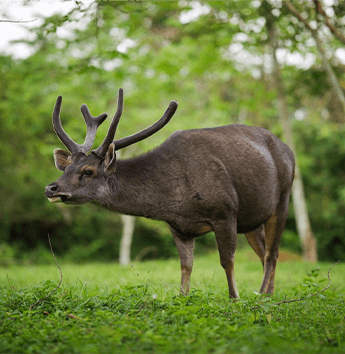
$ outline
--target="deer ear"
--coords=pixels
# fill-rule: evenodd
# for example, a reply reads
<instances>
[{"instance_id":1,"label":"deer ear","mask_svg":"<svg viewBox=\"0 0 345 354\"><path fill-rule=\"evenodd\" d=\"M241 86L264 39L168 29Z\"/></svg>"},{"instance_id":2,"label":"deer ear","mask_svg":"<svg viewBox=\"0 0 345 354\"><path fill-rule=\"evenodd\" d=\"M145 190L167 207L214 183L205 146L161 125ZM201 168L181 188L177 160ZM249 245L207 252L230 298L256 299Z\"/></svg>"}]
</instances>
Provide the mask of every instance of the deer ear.
<instances>
[{"instance_id":1,"label":"deer ear","mask_svg":"<svg viewBox=\"0 0 345 354\"><path fill-rule=\"evenodd\" d=\"M113 143L111 143L106 154L105 159L104 166L105 170L108 175L112 174L116 169L116 161L115 144Z\"/></svg>"},{"instance_id":2,"label":"deer ear","mask_svg":"<svg viewBox=\"0 0 345 354\"><path fill-rule=\"evenodd\" d=\"M60 149L55 149L54 152L54 158L56 167L61 171L64 171L66 167L72 163L72 155L68 152L64 150Z\"/></svg>"}]
</instances>

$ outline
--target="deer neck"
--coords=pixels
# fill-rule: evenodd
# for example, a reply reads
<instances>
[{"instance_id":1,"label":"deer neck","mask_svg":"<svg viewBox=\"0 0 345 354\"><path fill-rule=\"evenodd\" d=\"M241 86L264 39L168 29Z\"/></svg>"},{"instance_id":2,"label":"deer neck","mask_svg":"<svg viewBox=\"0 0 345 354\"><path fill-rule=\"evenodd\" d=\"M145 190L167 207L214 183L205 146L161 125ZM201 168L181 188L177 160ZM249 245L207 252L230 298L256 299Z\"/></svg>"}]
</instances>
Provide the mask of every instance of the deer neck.
<instances>
[{"instance_id":1,"label":"deer neck","mask_svg":"<svg viewBox=\"0 0 345 354\"><path fill-rule=\"evenodd\" d=\"M157 178L158 166L154 159L147 159L144 155L134 159L124 160L118 160L115 173L110 176L105 186L101 187L101 192L95 202L111 210L130 215L147 217L149 218L160 219L164 218L162 214L162 200L160 190L162 187Z\"/></svg>"}]
</instances>

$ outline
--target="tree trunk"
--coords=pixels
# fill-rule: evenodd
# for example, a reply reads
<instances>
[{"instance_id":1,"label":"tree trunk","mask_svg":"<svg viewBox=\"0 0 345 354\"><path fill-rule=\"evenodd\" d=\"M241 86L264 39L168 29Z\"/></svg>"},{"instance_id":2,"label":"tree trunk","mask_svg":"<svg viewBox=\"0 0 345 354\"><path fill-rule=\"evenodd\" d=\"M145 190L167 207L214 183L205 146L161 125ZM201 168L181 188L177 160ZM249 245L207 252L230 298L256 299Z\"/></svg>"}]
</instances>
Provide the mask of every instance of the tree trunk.
<instances>
[{"instance_id":1,"label":"tree trunk","mask_svg":"<svg viewBox=\"0 0 345 354\"><path fill-rule=\"evenodd\" d=\"M131 248L134 231L135 223L135 217L133 216L125 215L121 215L122 227L123 225L122 231L122 235L120 244L119 257L119 263L122 265L126 265L130 264L131 260ZM119 158L123 157L123 151L120 150L116 152L117 156L117 158Z\"/></svg>"},{"instance_id":2,"label":"tree trunk","mask_svg":"<svg viewBox=\"0 0 345 354\"><path fill-rule=\"evenodd\" d=\"M317 261L317 242L312 232L307 209L302 178L299 169L297 158L296 157L295 176L292 191L294 209L298 232L303 251L303 258L308 261L315 262ZM291 123L289 119L287 106L285 98L285 92L276 55L277 44L274 20L271 13L267 13L266 20L266 24L268 35L270 39L269 43L272 56L272 64L274 83L276 87L278 98L278 109L283 130L286 142L295 153Z\"/></svg>"},{"instance_id":3,"label":"tree trunk","mask_svg":"<svg viewBox=\"0 0 345 354\"><path fill-rule=\"evenodd\" d=\"M295 172L295 176L292 190L294 210L295 210L295 217L297 225L298 232L300 237L300 241L302 245L303 252L303 256L304 260L313 262L317 262L317 242L312 232L308 215L305 198L303 183L302 178L300 174L299 168L296 162Z\"/></svg>"},{"instance_id":4,"label":"tree trunk","mask_svg":"<svg viewBox=\"0 0 345 354\"><path fill-rule=\"evenodd\" d=\"M120 246L119 259L119 263L122 265L127 265L130 263L131 259L131 247L134 230L135 222L135 217L127 215L121 215L121 219L123 224L123 231Z\"/></svg>"},{"instance_id":5,"label":"tree trunk","mask_svg":"<svg viewBox=\"0 0 345 354\"><path fill-rule=\"evenodd\" d=\"M239 112L238 119L238 124L244 124L246 119L247 119L248 113L247 109L243 107L241 107Z\"/></svg>"}]
</instances>

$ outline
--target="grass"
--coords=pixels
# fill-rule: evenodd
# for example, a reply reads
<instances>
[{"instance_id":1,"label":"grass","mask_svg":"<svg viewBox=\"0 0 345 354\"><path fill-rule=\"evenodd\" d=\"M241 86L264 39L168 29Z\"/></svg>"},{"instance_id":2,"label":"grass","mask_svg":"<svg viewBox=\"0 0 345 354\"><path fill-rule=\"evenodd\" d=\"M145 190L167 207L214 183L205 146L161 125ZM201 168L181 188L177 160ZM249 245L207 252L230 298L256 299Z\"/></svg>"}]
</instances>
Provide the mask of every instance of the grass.
<instances>
[{"instance_id":1,"label":"grass","mask_svg":"<svg viewBox=\"0 0 345 354\"><path fill-rule=\"evenodd\" d=\"M261 265L247 248L236 254L236 277L241 299L235 302L228 300L226 280L217 254L213 253L195 260L191 286L191 294L187 297L179 296L180 273L178 260L144 262L123 268L117 264L60 264L64 276L62 286L48 298L30 310L31 305L51 292L59 284L60 274L52 259L52 266L14 266L0 269L0 353L345 353L345 302L343 277L345 266L340 263L331 272L332 285L327 291L315 297L298 302L276 306L272 302L301 297L320 290L328 284L327 275L330 263L309 264L299 261L280 262L277 267L276 294L272 297L261 296L254 293L259 289L262 277Z\"/></svg>"}]
</instances>

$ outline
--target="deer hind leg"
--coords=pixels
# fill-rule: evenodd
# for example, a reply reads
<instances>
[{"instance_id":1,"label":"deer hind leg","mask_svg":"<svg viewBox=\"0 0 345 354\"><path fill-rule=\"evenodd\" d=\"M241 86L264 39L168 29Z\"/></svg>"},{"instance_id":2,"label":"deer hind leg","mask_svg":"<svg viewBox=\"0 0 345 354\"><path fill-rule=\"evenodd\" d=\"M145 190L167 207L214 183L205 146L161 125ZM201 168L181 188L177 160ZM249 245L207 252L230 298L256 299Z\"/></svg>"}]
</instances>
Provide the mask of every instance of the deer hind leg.
<instances>
[{"instance_id":1,"label":"deer hind leg","mask_svg":"<svg viewBox=\"0 0 345 354\"><path fill-rule=\"evenodd\" d=\"M281 235L284 229L285 224L287 217L288 212L289 194L283 197L277 207L276 212L269 218L265 224L265 244L266 248L264 260L264 275L262 283L260 290L260 293L273 294L274 290L275 269L279 253L278 247L279 245Z\"/></svg>"},{"instance_id":2,"label":"deer hind leg","mask_svg":"<svg viewBox=\"0 0 345 354\"><path fill-rule=\"evenodd\" d=\"M230 298L239 298L239 296L235 279L234 268L235 255L237 235L237 223L235 218L231 218L228 222L221 222L217 224L214 228L217 243L220 256L220 260L221 264L225 271L228 283L229 293Z\"/></svg>"},{"instance_id":3,"label":"deer hind leg","mask_svg":"<svg viewBox=\"0 0 345 354\"><path fill-rule=\"evenodd\" d=\"M174 239L175 243L177 247L180 259L181 265L181 286L180 291L182 295L187 296L189 293L190 280L192 271L194 254L194 250L195 242L194 238L190 239L183 239L178 233L178 232L173 229L171 229Z\"/></svg>"},{"instance_id":4,"label":"deer hind leg","mask_svg":"<svg viewBox=\"0 0 345 354\"><path fill-rule=\"evenodd\" d=\"M261 226L253 231L246 233L245 235L248 242L255 252L259 257L261 261L263 266L264 266L265 249L265 231L264 224L261 225Z\"/></svg>"}]
</instances>

